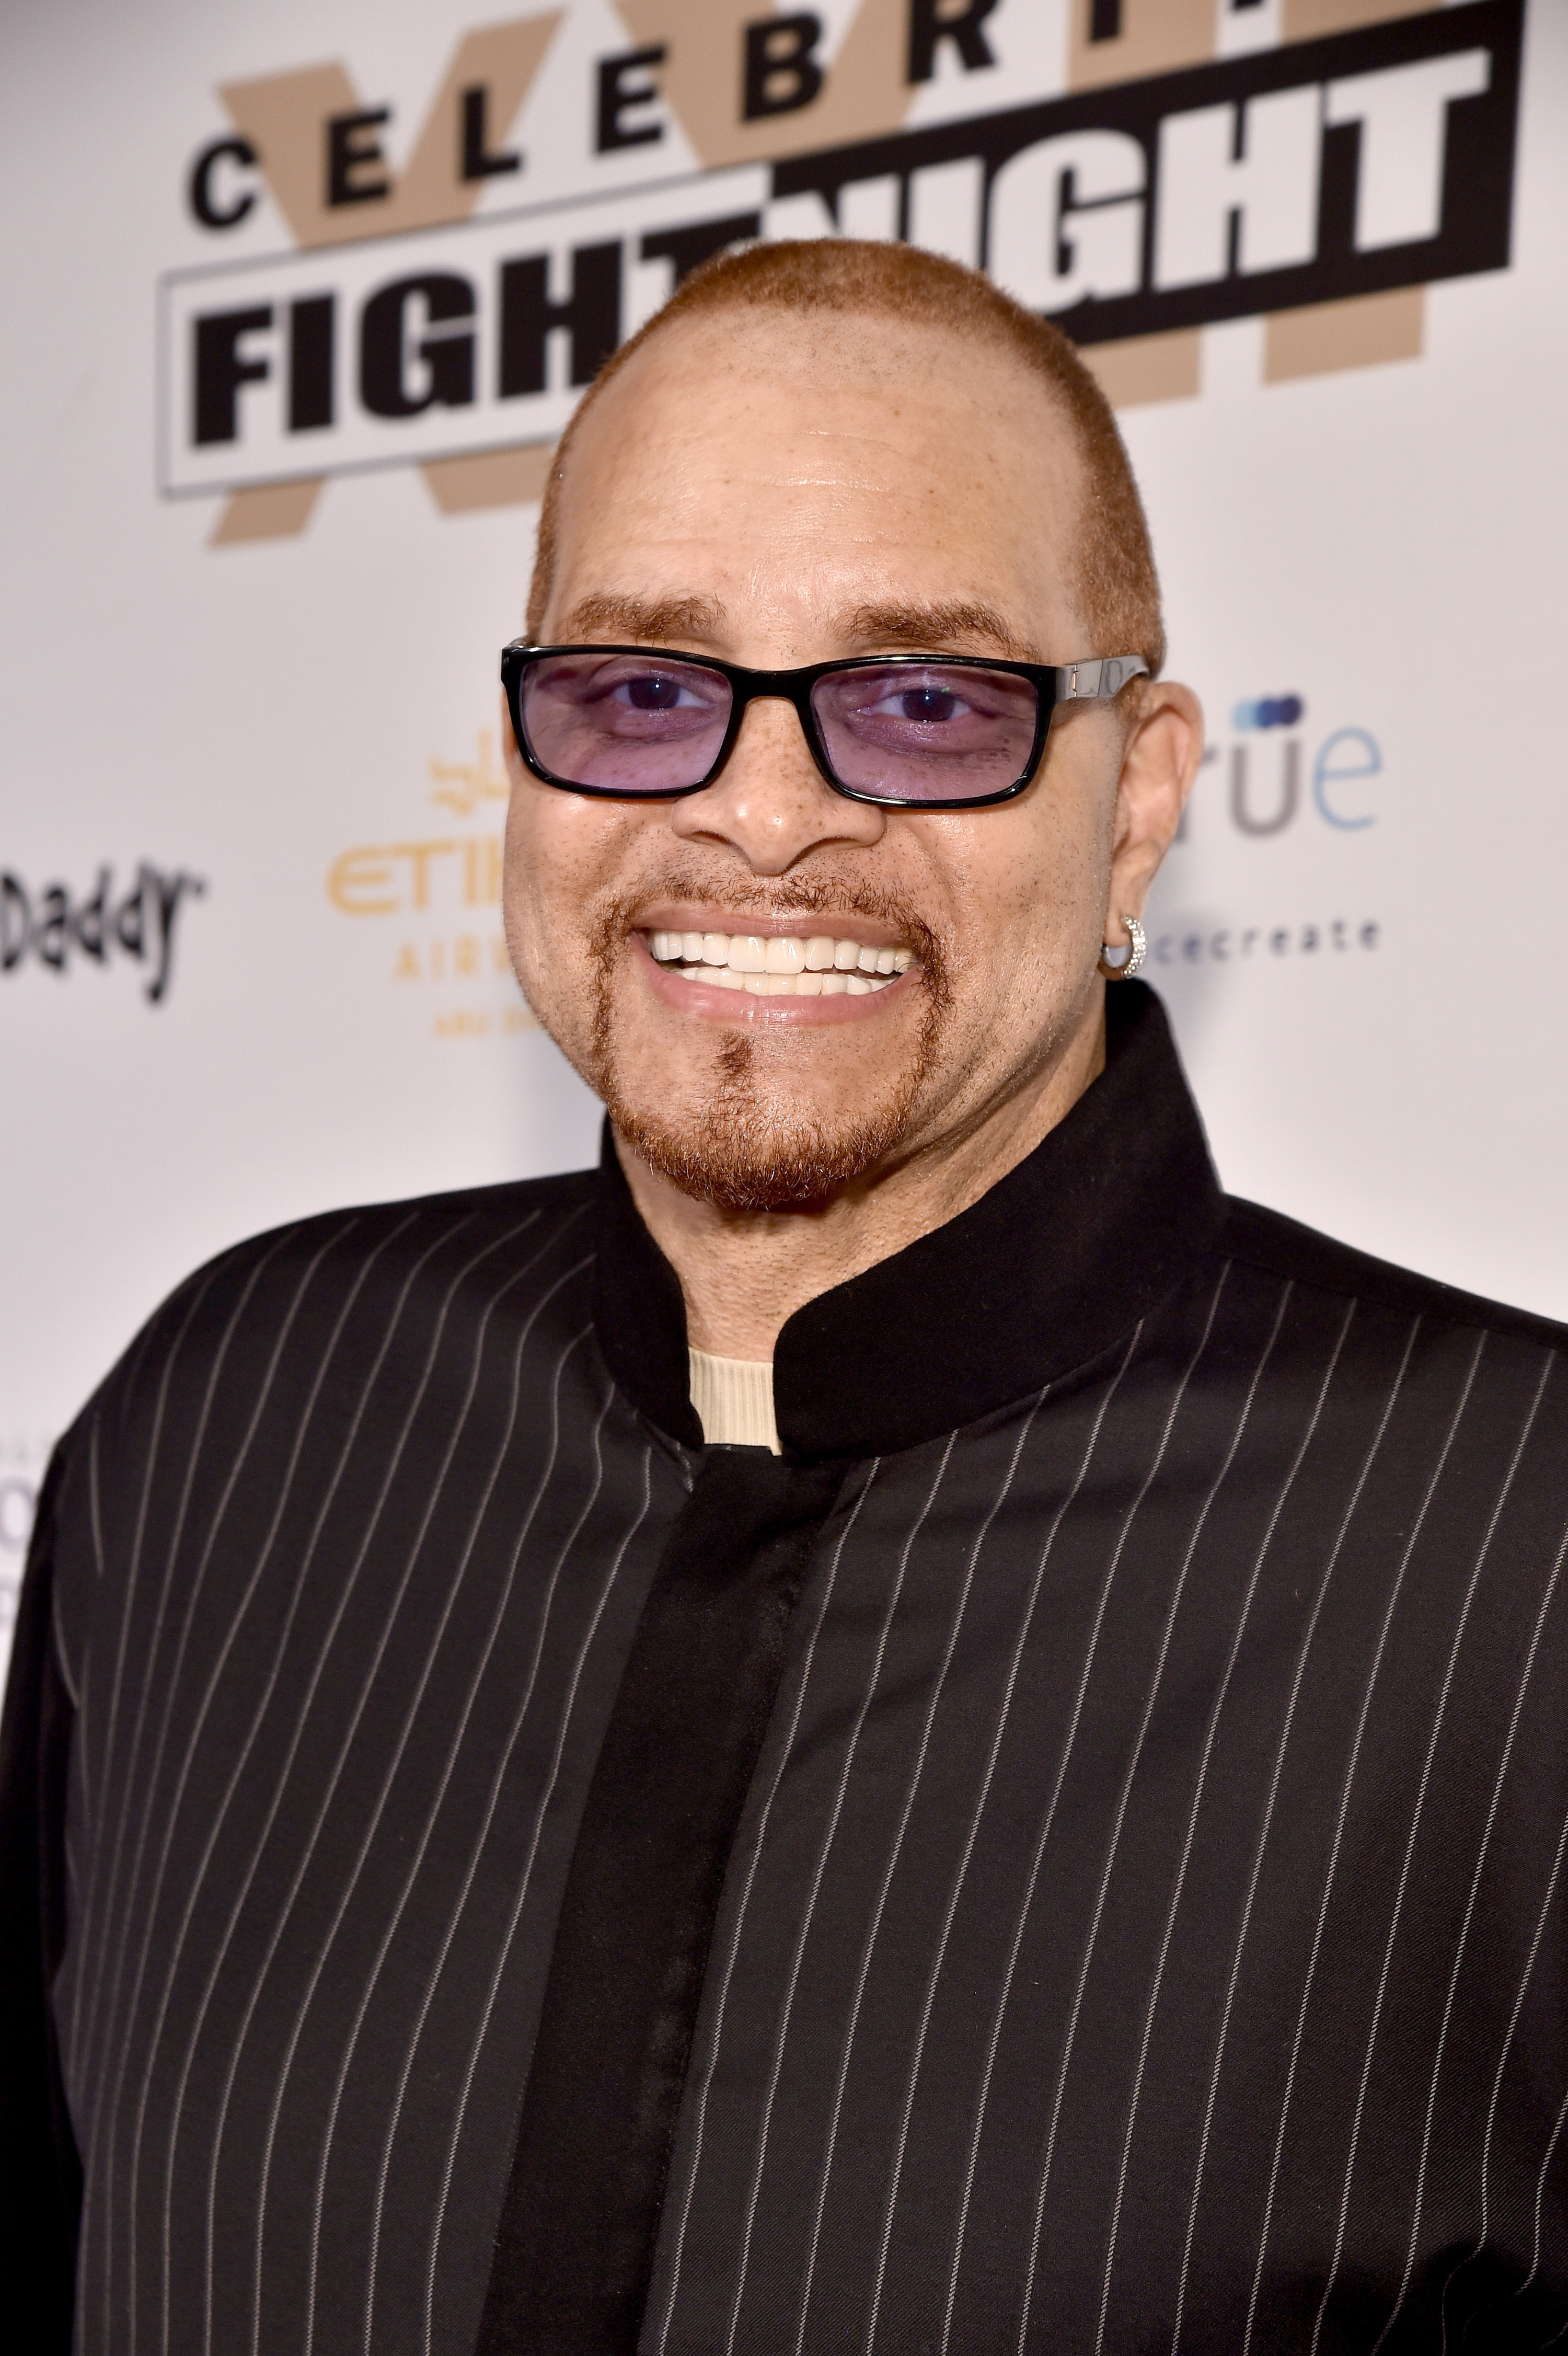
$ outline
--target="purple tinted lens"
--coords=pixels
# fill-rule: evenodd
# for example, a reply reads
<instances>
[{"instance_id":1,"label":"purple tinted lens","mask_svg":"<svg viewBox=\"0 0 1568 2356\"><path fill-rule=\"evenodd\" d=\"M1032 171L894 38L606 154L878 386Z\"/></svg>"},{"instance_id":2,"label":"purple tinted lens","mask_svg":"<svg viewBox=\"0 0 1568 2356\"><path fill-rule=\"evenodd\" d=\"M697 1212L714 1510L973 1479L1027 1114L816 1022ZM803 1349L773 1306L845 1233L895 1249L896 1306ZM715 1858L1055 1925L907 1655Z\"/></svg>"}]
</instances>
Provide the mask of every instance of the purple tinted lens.
<instances>
[{"instance_id":1,"label":"purple tinted lens","mask_svg":"<svg viewBox=\"0 0 1568 2356\"><path fill-rule=\"evenodd\" d=\"M526 667L519 698L528 748L543 769L562 782L618 795L659 797L699 784L718 759L731 711L731 688L723 675L698 663L633 655L592 652L544 657Z\"/></svg>"},{"instance_id":2,"label":"purple tinted lens","mask_svg":"<svg viewBox=\"0 0 1568 2356\"><path fill-rule=\"evenodd\" d=\"M1033 682L1013 674L959 664L921 662L858 669L827 674L812 690L813 709L832 770L839 782L857 793L903 803L977 801L1007 791L1025 774L1034 744L1040 700Z\"/></svg>"}]
</instances>

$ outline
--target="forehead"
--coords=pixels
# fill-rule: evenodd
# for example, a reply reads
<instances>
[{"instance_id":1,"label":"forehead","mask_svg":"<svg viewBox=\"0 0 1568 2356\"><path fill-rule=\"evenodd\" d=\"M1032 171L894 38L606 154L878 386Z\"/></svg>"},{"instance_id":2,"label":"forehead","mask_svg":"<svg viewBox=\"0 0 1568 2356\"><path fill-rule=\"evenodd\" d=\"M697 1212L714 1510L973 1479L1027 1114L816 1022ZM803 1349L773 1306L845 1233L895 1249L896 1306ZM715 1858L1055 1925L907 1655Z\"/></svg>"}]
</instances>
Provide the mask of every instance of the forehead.
<instances>
[{"instance_id":1,"label":"forehead","mask_svg":"<svg viewBox=\"0 0 1568 2356\"><path fill-rule=\"evenodd\" d=\"M1071 430L1051 391L1006 348L977 346L941 328L877 317L721 314L672 325L633 356L583 417L561 487L551 611L602 594L700 596L805 614L895 595L997 605L1031 638L1070 627L1083 467Z\"/></svg>"}]
</instances>

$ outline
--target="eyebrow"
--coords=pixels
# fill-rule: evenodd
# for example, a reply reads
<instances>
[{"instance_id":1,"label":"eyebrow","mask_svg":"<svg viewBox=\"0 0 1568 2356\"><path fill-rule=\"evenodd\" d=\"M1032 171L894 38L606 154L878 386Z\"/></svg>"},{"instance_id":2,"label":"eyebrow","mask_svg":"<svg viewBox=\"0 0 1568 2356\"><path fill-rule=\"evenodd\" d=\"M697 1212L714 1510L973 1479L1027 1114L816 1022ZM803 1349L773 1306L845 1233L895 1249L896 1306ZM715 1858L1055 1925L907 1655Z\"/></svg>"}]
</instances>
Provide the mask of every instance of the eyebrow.
<instances>
[{"instance_id":1,"label":"eyebrow","mask_svg":"<svg viewBox=\"0 0 1568 2356\"><path fill-rule=\"evenodd\" d=\"M974 601L940 601L929 603L866 603L834 616L833 637L847 647L933 652L973 651L976 640L1008 660L1039 661L1038 648L1017 635L996 609ZM720 601L701 596L650 600L630 593L591 593L570 609L559 625L560 643L607 642L661 647L680 643L712 646L721 641L728 616Z\"/></svg>"},{"instance_id":2,"label":"eyebrow","mask_svg":"<svg viewBox=\"0 0 1568 2356\"><path fill-rule=\"evenodd\" d=\"M1039 661L1038 648L1019 637L995 609L976 602L947 601L926 604L865 604L838 617L835 635L847 644L904 648L916 651L970 650L976 638L1008 659Z\"/></svg>"},{"instance_id":3,"label":"eyebrow","mask_svg":"<svg viewBox=\"0 0 1568 2356\"><path fill-rule=\"evenodd\" d=\"M711 644L722 634L726 613L719 602L703 596L651 600L626 594L595 592L580 600L560 621L560 633L561 643L588 642L596 639L656 646L681 639Z\"/></svg>"}]
</instances>

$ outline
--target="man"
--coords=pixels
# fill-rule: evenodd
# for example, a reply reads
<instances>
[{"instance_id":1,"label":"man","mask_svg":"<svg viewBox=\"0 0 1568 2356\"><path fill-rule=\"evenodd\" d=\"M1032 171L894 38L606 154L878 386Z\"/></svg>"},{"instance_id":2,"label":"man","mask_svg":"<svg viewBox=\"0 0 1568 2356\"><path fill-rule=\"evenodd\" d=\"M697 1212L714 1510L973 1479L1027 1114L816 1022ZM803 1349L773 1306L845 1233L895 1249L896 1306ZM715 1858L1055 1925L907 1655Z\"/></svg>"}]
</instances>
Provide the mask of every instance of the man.
<instances>
[{"instance_id":1,"label":"man","mask_svg":"<svg viewBox=\"0 0 1568 2356\"><path fill-rule=\"evenodd\" d=\"M1200 757L1198 707L1166 682L1154 569L1110 412L1061 339L955 265L902 249L830 243L731 254L699 273L598 381L564 444L545 509L528 638L503 659L516 746L506 912L522 987L610 1112L599 1173L324 1217L238 1248L172 1298L62 1444L43 1500L5 1735L11 2281L47 2308L35 2345L97 2351L791 2351L1525 2349L1568 2327L1563 1973L1568 1377L1557 1329L1381 1265L1220 1194L1157 1000L1117 972Z\"/></svg>"}]
</instances>

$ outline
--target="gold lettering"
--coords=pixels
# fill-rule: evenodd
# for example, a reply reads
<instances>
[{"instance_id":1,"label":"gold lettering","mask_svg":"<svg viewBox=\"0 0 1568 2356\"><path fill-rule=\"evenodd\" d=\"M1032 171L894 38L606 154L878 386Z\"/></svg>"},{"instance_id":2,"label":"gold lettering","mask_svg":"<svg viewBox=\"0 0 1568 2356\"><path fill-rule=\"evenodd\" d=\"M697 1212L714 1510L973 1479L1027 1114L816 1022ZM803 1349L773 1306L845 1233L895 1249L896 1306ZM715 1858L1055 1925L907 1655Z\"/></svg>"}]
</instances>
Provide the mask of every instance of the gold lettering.
<instances>
[{"instance_id":1,"label":"gold lettering","mask_svg":"<svg viewBox=\"0 0 1568 2356\"><path fill-rule=\"evenodd\" d=\"M393 976L394 980L417 980L421 977L416 948L412 942L405 942L400 949L394 968Z\"/></svg>"},{"instance_id":2,"label":"gold lettering","mask_svg":"<svg viewBox=\"0 0 1568 2356\"><path fill-rule=\"evenodd\" d=\"M327 875L328 896L341 911L353 915L377 915L396 912L399 903L395 897L364 897L364 894L384 894L393 880L387 861L394 854L377 847L360 847L343 852L334 862Z\"/></svg>"},{"instance_id":3,"label":"gold lettering","mask_svg":"<svg viewBox=\"0 0 1568 2356\"><path fill-rule=\"evenodd\" d=\"M454 841L443 841L400 843L389 847L387 857L408 859L412 872L412 906L422 909L430 905L430 864L433 860L454 852L458 847Z\"/></svg>"},{"instance_id":4,"label":"gold lettering","mask_svg":"<svg viewBox=\"0 0 1568 2356\"><path fill-rule=\"evenodd\" d=\"M467 838L464 843L464 896L469 905L493 905L499 902L502 869L502 840L499 836Z\"/></svg>"}]
</instances>

